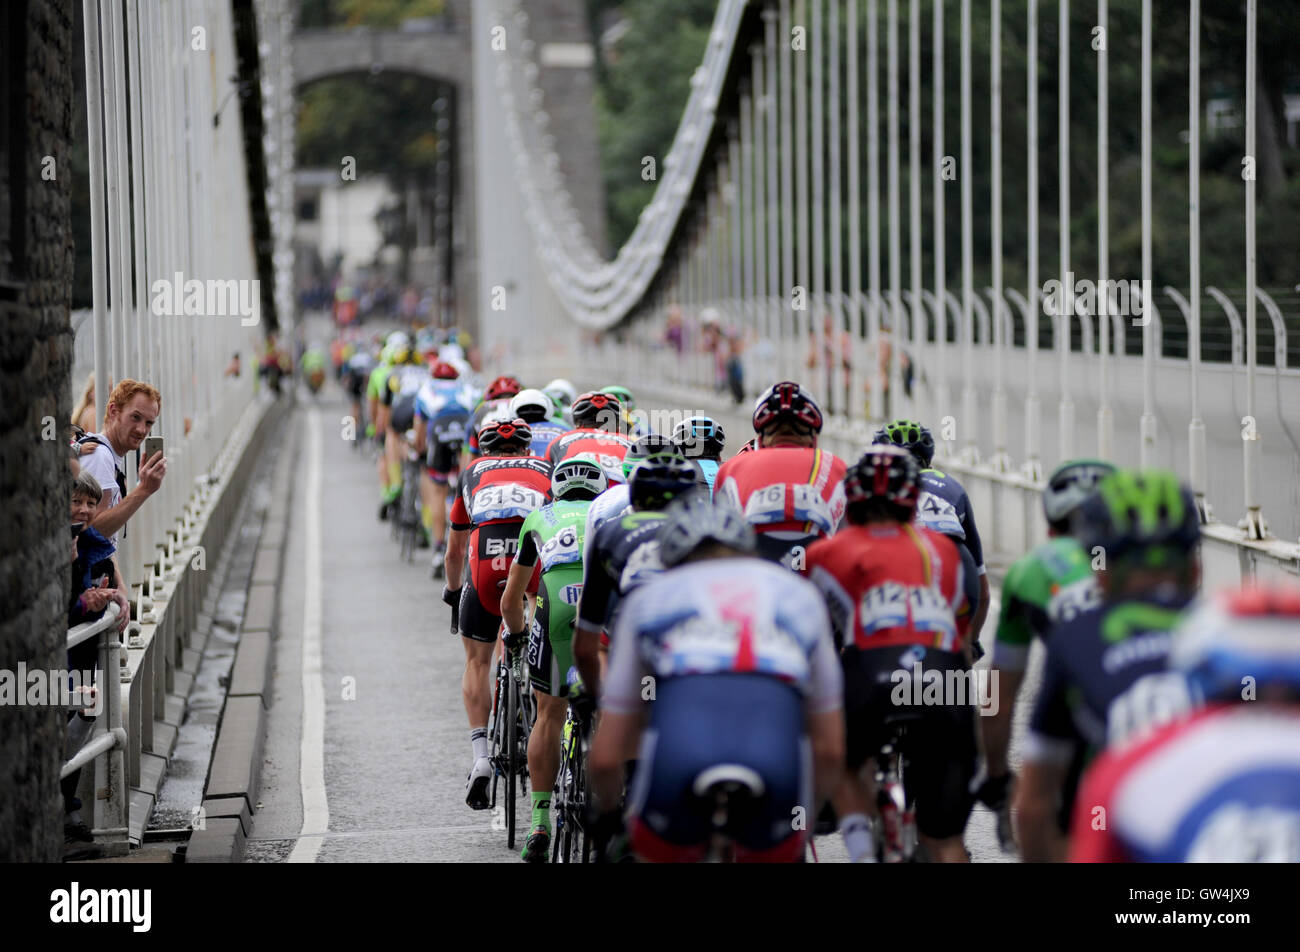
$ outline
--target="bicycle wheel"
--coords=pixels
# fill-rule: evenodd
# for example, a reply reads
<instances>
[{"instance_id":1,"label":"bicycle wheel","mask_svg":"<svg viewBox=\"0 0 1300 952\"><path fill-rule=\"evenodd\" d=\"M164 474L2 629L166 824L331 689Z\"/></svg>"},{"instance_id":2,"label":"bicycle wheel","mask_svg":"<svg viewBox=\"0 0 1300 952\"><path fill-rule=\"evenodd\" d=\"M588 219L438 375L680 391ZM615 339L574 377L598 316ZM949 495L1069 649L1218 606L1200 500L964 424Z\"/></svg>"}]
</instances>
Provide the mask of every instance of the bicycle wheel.
<instances>
[{"instance_id":1,"label":"bicycle wheel","mask_svg":"<svg viewBox=\"0 0 1300 952\"><path fill-rule=\"evenodd\" d=\"M508 761L506 767L507 776L505 806L508 848L515 849L516 782L518 751L518 710L516 689L512 668L507 663L505 692L506 696L506 745Z\"/></svg>"},{"instance_id":2,"label":"bicycle wheel","mask_svg":"<svg viewBox=\"0 0 1300 952\"><path fill-rule=\"evenodd\" d=\"M497 794L498 784L503 772L501 766L505 746L503 742L505 725L503 715L504 700L501 667L498 667L489 732L491 746L490 761L492 772L490 807L494 813L497 803Z\"/></svg>"}]
</instances>

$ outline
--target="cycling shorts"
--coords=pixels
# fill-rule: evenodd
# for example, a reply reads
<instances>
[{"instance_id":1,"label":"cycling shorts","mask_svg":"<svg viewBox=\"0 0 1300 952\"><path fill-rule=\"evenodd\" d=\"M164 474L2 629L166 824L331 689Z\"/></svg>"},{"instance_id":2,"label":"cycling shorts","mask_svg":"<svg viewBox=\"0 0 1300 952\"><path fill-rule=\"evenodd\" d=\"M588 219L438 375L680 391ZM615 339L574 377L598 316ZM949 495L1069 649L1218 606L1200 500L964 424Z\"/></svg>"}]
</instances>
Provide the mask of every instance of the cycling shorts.
<instances>
[{"instance_id":1,"label":"cycling shorts","mask_svg":"<svg viewBox=\"0 0 1300 952\"><path fill-rule=\"evenodd\" d=\"M973 557L964 542L950 536L953 540L958 550L963 565L963 590L966 598L968 615L972 620L979 606L980 594L980 577Z\"/></svg>"},{"instance_id":2,"label":"cycling shorts","mask_svg":"<svg viewBox=\"0 0 1300 952\"><path fill-rule=\"evenodd\" d=\"M395 396L392 404L390 422L391 428L399 435L412 427L414 422L415 394Z\"/></svg>"},{"instance_id":3,"label":"cycling shorts","mask_svg":"<svg viewBox=\"0 0 1300 952\"><path fill-rule=\"evenodd\" d=\"M498 637L502 620L500 614L492 612L483 604L483 600L472 581L466 581L462 589L459 616L459 633L461 637L480 642L493 643ZM500 590L496 590L494 603L499 607Z\"/></svg>"},{"instance_id":4,"label":"cycling shorts","mask_svg":"<svg viewBox=\"0 0 1300 952\"><path fill-rule=\"evenodd\" d=\"M452 473L458 472L460 455L466 431L468 412L463 411L437 415L428 424L427 433L426 470L430 478L437 483L446 483Z\"/></svg>"},{"instance_id":5,"label":"cycling shorts","mask_svg":"<svg viewBox=\"0 0 1300 952\"><path fill-rule=\"evenodd\" d=\"M764 674L688 675L659 681L628 798L632 847L641 859L658 862L691 862L701 860L711 840L713 804L694 796L692 786L701 772L721 764L737 764L757 772L766 790L757 800L733 804L728 831L735 844L737 862L790 862L802 859L807 831L794 829L792 818L812 813L811 752L804 730L803 697L792 687Z\"/></svg>"},{"instance_id":6,"label":"cycling shorts","mask_svg":"<svg viewBox=\"0 0 1300 952\"><path fill-rule=\"evenodd\" d=\"M543 574L529 634L527 660L534 690L555 697L563 696L567 671L574 665L572 642L576 611L576 603L582 587L582 572L580 568L559 568Z\"/></svg>"},{"instance_id":7,"label":"cycling shorts","mask_svg":"<svg viewBox=\"0 0 1300 952\"><path fill-rule=\"evenodd\" d=\"M890 740L890 722L901 719L907 721L903 750L906 761L906 786L916 805L917 830L938 840L962 834L975 799L969 788L976 771L975 705L912 703L925 697L920 687L914 693L911 680L901 682L893 675L902 669L912 678L919 663L922 676L931 671L937 672L943 686L960 683L969 696L972 682L965 677L969 667L963 655L915 645L901 645L863 650L852 644L841 655L844 676L847 764L851 771L859 768ZM946 677L949 671L961 672L959 679ZM896 695L907 703L895 703Z\"/></svg>"},{"instance_id":8,"label":"cycling shorts","mask_svg":"<svg viewBox=\"0 0 1300 952\"><path fill-rule=\"evenodd\" d=\"M347 370L345 374L345 382L347 390L354 400L360 400L364 391L365 385L365 375L354 370Z\"/></svg>"}]
</instances>

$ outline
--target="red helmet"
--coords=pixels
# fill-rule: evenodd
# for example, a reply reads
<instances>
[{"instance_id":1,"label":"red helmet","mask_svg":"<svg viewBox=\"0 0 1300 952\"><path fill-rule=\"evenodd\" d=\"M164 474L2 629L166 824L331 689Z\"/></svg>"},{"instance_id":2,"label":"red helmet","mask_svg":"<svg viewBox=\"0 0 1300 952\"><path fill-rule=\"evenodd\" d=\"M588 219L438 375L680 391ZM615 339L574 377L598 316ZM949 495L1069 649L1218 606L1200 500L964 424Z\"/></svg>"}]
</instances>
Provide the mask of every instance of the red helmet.
<instances>
[{"instance_id":1,"label":"red helmet","mask_svg":"<svg viewBox=\"0 0 1300 952\"><path fill-rule=\"evenodd\" d=\"M770 427L782 422L792 422L808 428L817 433L822 430L823 418L819 406L808 392L794 381L783 381L768 388L759 399L754 410L752 421L755 433L761 433Z\"/></svg>"},{"instance_id":2,"label":"red helmet","mask_svg":"<svg viewBox=\"0 0 1300 952\"><path fill-rule=\"evenodd\" d=\"M445 361L436 358L430 362L430 371L435 379L453 380L459 378L459 372L455 366Z\"/></svg>"},{"instance_id":3,"label":"red helmet","mask_svg":"<svg viewBox=\"0 0 1300 952\"><path fill-rule=\"evenodd\" d=\"M503 399L517 395L523 388L521 383L512 376L505 375L495 378L485 389L484 399L489 400Z\"/></svg>"},{"instance_id":4,"label":"red helmet","mask_svg":"<svg viewBox=\"0 0 1300 952\"><path fill-rule=\"evenodd\" d=\"M532 436L531 428L521 419L510 420L494 420L484 424L477 434L478 447L486 454L490 455L501 450L516 450L530 447Z\"/></svg>"},{"instance_id":5,"label":"red helmet","mask_svg":"<svg viewBox=\"0 0 1300 952\"><path fill-rule=\"evenodd\" d=\"M909 516L918 503L920 492L919 466L910 451L892 444L883 443L870 446L860 459L847 469L843 485L846 502L849 506L877 499L890 503Z\"/></svg>"},{"instance_id":6,"label":"red helmet","mask_svg":"<svg viewBox=\"0 0 1300 952\"><path fill-rule=\"evenodd\" d=\"M571 408L572 418L575 425L580 427L593 426L600 422L602 411L611 414L610 419L617 419L622 405L616 395L597 391L582 393L574 402Z\"/></svg>"}]
</instances>

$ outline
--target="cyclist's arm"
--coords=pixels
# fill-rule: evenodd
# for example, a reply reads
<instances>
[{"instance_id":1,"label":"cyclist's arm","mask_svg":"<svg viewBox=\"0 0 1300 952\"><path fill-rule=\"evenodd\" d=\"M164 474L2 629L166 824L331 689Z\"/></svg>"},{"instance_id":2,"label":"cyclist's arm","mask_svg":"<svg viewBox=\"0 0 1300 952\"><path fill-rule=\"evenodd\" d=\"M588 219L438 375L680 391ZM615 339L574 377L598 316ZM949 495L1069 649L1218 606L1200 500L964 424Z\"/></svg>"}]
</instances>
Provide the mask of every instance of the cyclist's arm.
<instances>
[{"instance_id":1,"label":"cyclist's arm","mask_svg":"<svg viewBox=\"0 0 1300 952\"><path fill-rule=\"evenodd\" d=\"M1068 682L1050 648L1043 681L1031 721L1021 774L1016 793L1017 835L1024 862L1059 862L1064 860L1066 844L1055 823L1060 797L1076 747L1076 734L1066 698Z\"/></svg>"},{"instance_id":2,"label":"cyclist's arm","mask_svg":"<svg viewBox=\"0 0 1300 952\"><path fill-rule=\"evenodd\" d=\"M814 804L810 805L814 811L819 810L823 801L831 796L842 778L845 756L845 723L843 707L843 675L838 653L830 638L822 636L819 640L810 658L810 685L806 708L809 740L812 748L814 779ZM821 620L824 628L829 622L824 616Z\"/></svg>"},{"instance_id":3,"label":"cyclist's arm","mask_svg":"<svg viewBox=\"0 0 1300 952\"><path fill-rule=\"evenodd\" d=\"M526 589L536 563L538 554L534 533L526 527L522 531L517 556L509 571L505 588L501 600L502 617L509 632L517 632L522 631L527 621L527 609L525 598Z\"/></svg>"},{"instance_id":4,"label":"cyclist's arm","mask_svg":"<svg viewBox=\"0 0 1300 952\"><path fill-rule=\"evenodd\" d=\"M598 695L601 683L600 670L600 635L613 586L599 546L594 546L584 567L583 588L579 601L572 645L575 663L584 682L594 694Z\"/></svg>"},{"instance_id":5,"label":"cyclist's arm","mask_svg":"<svg viewBox=\"0 0 1300 952\"><path fill-rule=\"evenodd\" d=\"M602 713L589 756L589 766L598 808L608 810L617 806L624 779L623 767L626 762L637 757L637 742L641 731L643 706L642 689L644 679L651 675L639 653L636 633L630 619L635 613L635 605L630 605L628 611L618 620L618 634L611 651L607 687L601 699ZM584 672L584 682L591 685Z\"/></svg>"},{"instance_id":6,"label":"cyclist's arm","mask_svg":"<svg viewBox=\"0 0 1300 952\"><path fill-rule=\"evenodd\" d=\"M427 431L429 427L429 423L417 408L414 414L414 423L413 423L415 434L414 447L418 454L424 456L427 451Z\"/></svg>"},{"instance_id":7,"label":"cyclist's arm","mask_svg":"<svg viewBox=\"0 0 1300 952\"><path fill-rule=\"evenodd\" d=\"M1032 609L1017 593L1023 589L1026 567L1018 561L1008 572L1003 584L1002 609L991 654L991 668L996 674L994 682L997 686L997 708L991 715L979 719L989 777L1003 777L1009 770L1007 757L1012 729L1016 698L1024 677L1024 672L1031 636L1026 616Z\"/></svg>"},{"instance_id":8,"label":"cyclist's arm","mask_svg":"<svg viewBox=\"0 0 1300 952\"><path fill-rule=\"evenodd\" d=\"M445 558L446 586L453 591L462 587L466 553L473 528L466 505L464 493L459 493L452 508L449 521L447 548Z\"/></svg>"}]
</instances>

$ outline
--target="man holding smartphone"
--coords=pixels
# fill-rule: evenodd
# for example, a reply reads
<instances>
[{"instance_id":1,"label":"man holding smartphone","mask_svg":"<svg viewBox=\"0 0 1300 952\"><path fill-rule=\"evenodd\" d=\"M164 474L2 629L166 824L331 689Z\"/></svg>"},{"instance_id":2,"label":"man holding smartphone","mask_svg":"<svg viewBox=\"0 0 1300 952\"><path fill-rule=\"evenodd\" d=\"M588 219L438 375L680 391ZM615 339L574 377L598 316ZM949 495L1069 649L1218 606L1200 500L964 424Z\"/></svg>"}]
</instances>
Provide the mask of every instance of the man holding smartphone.
<instances>
[{"instance_id":1,"label":"man holding smartphone","mask_svg":"<svg viewBox=\"0 0 1300 952\"><path fill-rule=\"evenodd\" d=\"M139 450L149 434L160 411L161 397L158 391L146 383L124 378L114 388L109 398L102 432L88 435L84 441L95 444L93 452L81 458L82 469L92 474L104 489L103 499L92 521L94 528L117 545L119 531L150 495L160 488L166 472L166 462L161 450L140 461L137 485L128 494L125 481L125 455L132 450Z\"/></svg>"}]
</instances>

